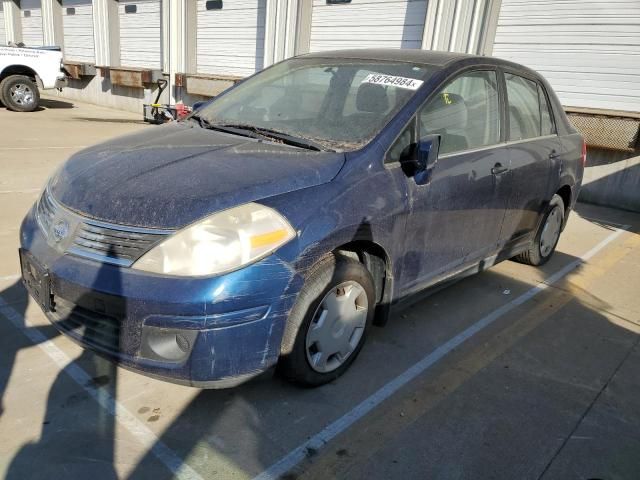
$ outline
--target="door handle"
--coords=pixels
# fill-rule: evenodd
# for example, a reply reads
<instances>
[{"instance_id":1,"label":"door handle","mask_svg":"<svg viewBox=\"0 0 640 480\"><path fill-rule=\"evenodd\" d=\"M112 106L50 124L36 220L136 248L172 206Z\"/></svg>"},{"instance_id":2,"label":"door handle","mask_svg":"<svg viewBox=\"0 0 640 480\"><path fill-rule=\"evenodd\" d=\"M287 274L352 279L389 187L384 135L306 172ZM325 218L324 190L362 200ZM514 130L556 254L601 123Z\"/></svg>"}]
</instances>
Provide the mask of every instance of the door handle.
<instances>
[{"instance_id":1,"label":"door handle","mask_svg":"<svg viewBox=\"0 0 640 480\"><path fill-rule=\"evenodd\" d=\"M553 159L551 160L558 158L560 155L561 154L554 150L549 154L549 159Z\"/></svg>"},{"instance_id":2,"label":"door handle","mask_svg":"<svg viewBox=\"0 0 640 480\"><path fill-rule=\"evenodd\" d=\"M494 175L500 175L508 171L509 169L508 167L504 166L500 163L496 163L491 169L491 173Z\"/></svg>"}]
</instances>

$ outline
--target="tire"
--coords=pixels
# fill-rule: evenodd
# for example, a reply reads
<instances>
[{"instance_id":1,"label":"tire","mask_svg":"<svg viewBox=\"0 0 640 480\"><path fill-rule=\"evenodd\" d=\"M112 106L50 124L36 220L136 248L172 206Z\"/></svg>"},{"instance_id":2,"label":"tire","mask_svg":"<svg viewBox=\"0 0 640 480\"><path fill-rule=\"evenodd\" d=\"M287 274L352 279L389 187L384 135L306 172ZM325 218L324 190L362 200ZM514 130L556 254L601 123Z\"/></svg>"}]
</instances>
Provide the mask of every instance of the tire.
<instances>
[{"instance_id":1,"label":"tire","mask_svg":"<svg viewBox=\"0 0 640 480\"><path fill-rule=\"evenodd\" d=\"M375 304L375 287L370 273L362 264L352 258L336 255L331 255L318 263L308 276L289 317L290 325L301 325L295 330L285 334L285 343L288 334L296 336L290 353L281 356L278 366L278 372L289 381L308 387L313 387L325 384L337 378L345 372L353 362L361 350L374 316ZM352 350L348 353L333 352L340 343L343 351ZM345 333L336 335L336 329ZM335 315L335 311L345 312ZM366 307L366 312L361 311Z\"/></svg>"},{"instance_id":2,"label":"tire","mask_svg":"<svg viewBox=\"0 0 640 480\"><path fill-rule=\"evenodd\" d=\"M31 78L21 75L11 75L3 80L0 84L0 95L3 103L7 109L20 112L31 112L38 108L40 100L40 95L36 84Z\"/></svg>"},{"instance_id":3,"label":"tire","mask_svg":"<svg viewBox=\"0 0 640 480\"><path fill-rule=\"evenodd\" d=\"M533 242L529 248L513 258L518 262L534 266L539 266L543 265L553 256L564 224L565 210L564 202L560 196L555 194L550 201L542 221L539 227ZM549 231L550 227L554 231Z\"/></svg>"}]
</instances>

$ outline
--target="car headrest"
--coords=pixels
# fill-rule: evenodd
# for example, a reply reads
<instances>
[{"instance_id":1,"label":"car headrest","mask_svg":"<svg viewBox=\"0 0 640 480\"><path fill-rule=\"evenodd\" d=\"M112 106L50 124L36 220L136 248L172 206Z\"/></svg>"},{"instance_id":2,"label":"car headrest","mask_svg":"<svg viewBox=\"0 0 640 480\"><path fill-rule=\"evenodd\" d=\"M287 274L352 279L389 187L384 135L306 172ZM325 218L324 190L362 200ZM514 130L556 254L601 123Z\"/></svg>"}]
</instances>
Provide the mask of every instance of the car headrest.
<instances>
[{"instance_id":1,"label":"car headrest","mask_svg":"<svg viewBox=\"0 0 640 480\"><path fill-rule=\"evenodd\" d=\"M358 111L373 113L383 113L387 111L389 107L389 101L385 87L381 85L366 83L362 83L358 89L356 99L356 107Z\"/></svg>"},{"instance_id":2,"label":"car headrest","mask_svg":"<svg viewBox=\"0 0 640 480\"><path fill-rule=\"evenodd\" d=\"M468 109L463 99L460 95L449 93L441 93L430 101L422 116L421 120L429 131L456 129L461 129L466 128L468 120Z\"/></svg>"}]
</instances>

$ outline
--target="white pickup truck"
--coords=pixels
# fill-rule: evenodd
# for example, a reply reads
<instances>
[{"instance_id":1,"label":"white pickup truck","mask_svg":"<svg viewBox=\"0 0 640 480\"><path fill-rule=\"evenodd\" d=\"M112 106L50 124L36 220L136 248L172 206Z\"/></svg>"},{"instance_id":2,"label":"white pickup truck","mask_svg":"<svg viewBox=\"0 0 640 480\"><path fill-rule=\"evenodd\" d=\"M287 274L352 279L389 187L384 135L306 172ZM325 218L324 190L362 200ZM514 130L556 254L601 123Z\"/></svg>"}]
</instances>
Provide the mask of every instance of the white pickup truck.
<instances>
[{"instance_id":1,"label":"white pickup truck","mask_svg":"<svg viewBox=\"0 0 640 480\"><path fill-rule=\"evenodd\" d=\"M23 112L33 111L38 107L40 99L39 90L61 88L66 85L66 77L62 62L62 54L59 48L55 47L27 48L12 46L0 46L0 102L11 110Z\"/></svg>"}]
</instances>

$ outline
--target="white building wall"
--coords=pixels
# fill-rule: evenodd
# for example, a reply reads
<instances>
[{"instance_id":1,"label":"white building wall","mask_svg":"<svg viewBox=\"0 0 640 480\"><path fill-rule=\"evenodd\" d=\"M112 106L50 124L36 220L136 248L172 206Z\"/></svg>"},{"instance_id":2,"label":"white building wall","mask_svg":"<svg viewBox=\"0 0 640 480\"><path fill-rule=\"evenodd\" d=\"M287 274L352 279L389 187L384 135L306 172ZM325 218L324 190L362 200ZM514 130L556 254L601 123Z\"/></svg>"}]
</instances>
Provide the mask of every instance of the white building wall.
<instances>
[{"instance_id":1,"label":"white building wall","mask_svg":"<svg viewBox=\"0 0 640 480\"><path fill-rule=\"evenodd\" d=\"M437 50L475 54L482 54L487 53L487 48L492 40L494 26L499 10L500 0L429 0L426 24L422 45L423 49Z\"/></svg>"},{"instance_id":2,"label":"white building wall","mask_svg":"<svg viewBox=\"0 0 640 480\"><path fill-rule=\"evenodd\" d=\"M418 48L496 55L536 68L549 79L566 106L640 111L640 0L355 0L342 4L328 4L326 0L223 0L221 9L206 10L207 0L94 0L93 19L97 65L162 69L174 85L178 73L244 76L291 55L312 51L371 47ZM127 105L143 102L150 92L105 87L107 79L96 78L95 94L76 86L78 98L85 94L93 99L111 95L131 98L115 100ZM11 33L12 38L20 38L22 15L15 15L16 26ZM172 101L182 100L185 90L178 87L169 94ZM136 14L124 14L125 6L134 4L139 8ZM31 3L39 4L39 0L23 0L23 5ZM70 28L65 28L65 39L72 34ZM30 36L29 28L23 28L25 36Z\"/></svg>"},{"instance_id":3,"label":"white building wall","mask_svg":"<svg viewBox=\"0 0 640 480\"><path fill-rule=\"evenodd\" d=\"M354 0L350 3L340 4L327 4L327 0L313 0L309 51L313 52L351 48L420 48L424 30L427 5L426 0Z\"/></svg>"},{"instance_id":4,"label":"white building wall","mask_svg":"<svg viewBox=\"0 0 640 480\"><path fill-rule=\"evenodd\" d=\"M120 39L120 62L122 66L141 68L162 69L162 0L120 0L118 8ZM127 13L127 6L131 9L135 8L135 13Z\"/></svg>"},{"instance_id":5,"label":"white building wall","mask_svg":"<svg viewBox=\"0 0 640 480\"><path fill-rule=\"evenodd\" d=\"M494 55L526 65L538 71L547 78L566 107L596 108L640 112L640 0L597 1L585 0L502 0L493 50Z\"/></svg>"},{"instance_id":6,"label":"white building wall","mask_svg":"<svg viewBox=\"0 0 640 480\"><path fill-rule=\"evenodd\" d=\"M248 76L263 68L264 56L265 21L266 0L224 0L222 9L206 10L207 0L197 0L197 37L196 41L197 73L239 76Z\"/></svg>"},{"instance_id":7,"label":"white building wall","mask_svg":"<svg viewBox=\"0 0 640 480\"><path fill-rule=\"evenodd\" d=\"M22 28L22 41L25 45L34 47L37 46L42 46L44 42L43 33L42 12L40 0L21 0L20 5L20 12Z\"/></svg>"},{"instance_id":8,"label":"white building wall","mask_svg":"<svg viewBox=\"0 0 640 480\"><path fill-rule=\"evenodd\" d=\"M1 1L0 4L0 45L6 45L7 43L6 30L4 14L4 11L3 6Z\"/></svg>"},{"instance_id":9,"label":"white building wall","mask_svg":"<svg viewBox=\"0 0 640 480\"><path fill-rule=\"evenodd\" d=\"M65 60L89 63L95 63L95 51L93 21L93 6L91 0L63 0L62 5L62 14L64 38L64 44L63 51Z\"/></svg>"}]
</instances>

